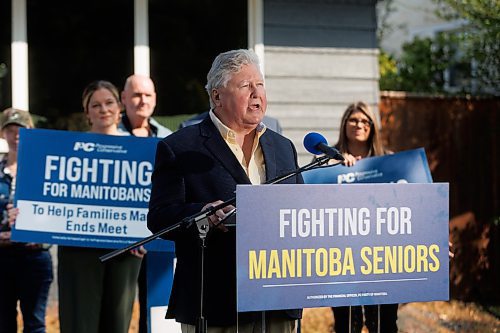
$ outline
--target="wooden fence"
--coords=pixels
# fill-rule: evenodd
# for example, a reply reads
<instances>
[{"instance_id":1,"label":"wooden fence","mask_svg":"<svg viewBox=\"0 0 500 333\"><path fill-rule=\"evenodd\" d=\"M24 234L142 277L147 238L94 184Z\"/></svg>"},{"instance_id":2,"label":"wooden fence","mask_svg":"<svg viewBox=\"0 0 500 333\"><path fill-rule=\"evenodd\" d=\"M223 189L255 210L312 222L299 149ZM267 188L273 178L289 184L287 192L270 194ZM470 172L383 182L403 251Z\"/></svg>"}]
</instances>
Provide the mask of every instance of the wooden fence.
<instances>
[{"instance_id":1,"label":"wooden fence","mask_svg":"<svg viewBox=\"0 0 500 333\"><path fill-rule=\"evenodd\" d=\"M413 95L395 92L381 92L380 113L383 139L387 147L394 151L399 151L421 147L425 148L434 182L450 182L450 233L456 255L450 265L450 280L452 297L469 300L500 301L496 286L500 278L499 270L500 262L499 230L500 214L500 98L471 98Z\"/></svg>"}]
</instances>

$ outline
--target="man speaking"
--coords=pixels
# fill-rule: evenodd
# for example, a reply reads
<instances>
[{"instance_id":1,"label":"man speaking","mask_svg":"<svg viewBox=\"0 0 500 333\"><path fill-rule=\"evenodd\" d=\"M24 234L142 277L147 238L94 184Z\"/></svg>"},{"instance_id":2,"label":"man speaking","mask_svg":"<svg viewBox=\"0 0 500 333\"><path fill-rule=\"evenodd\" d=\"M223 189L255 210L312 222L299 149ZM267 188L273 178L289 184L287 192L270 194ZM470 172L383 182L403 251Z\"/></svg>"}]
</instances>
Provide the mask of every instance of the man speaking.
<instances>
[{"instance_id":1,"label":"man speaking","mask_svg":"<svg viewBox=\"0 0 500 333\"><path fill-rule=\"evenodd\" d=\"M211 109L207 118L198 124L184 128L165 138L157 146L155 167L152 179L152 192L149 206L148 226L151 231L155 232L172 225L189 216L234 197L237 184L261 184L268 180L297 169L297 153L291 141L265 127L262 121L265 114L267 103L264 80L259 68L259 60L254 52L242 49L225 52L216 57L208 74L206 89L209 94ZM178 229L165 237L175 241L177 263L167 316L180 322L183 333L195 333L198 320L203 316L207 323L209 333L256 332L266 331L276 333L295 332L296 320L302 315L300 310L269 311L265 313L237 313L236 304L236 231L234 227L225 227L218 221L234 207L227 206L209 217L210 228L205 244L203 273L201 265L200 237L196 227ZM286 183L302 183L302 177L298 175L287 179ZM247 237L257 237L259 230L255 230L255 234ZM203 274L203 295L200 282ZM200 303L203 296L202 314Z\"/></svg>"}]
</instances>

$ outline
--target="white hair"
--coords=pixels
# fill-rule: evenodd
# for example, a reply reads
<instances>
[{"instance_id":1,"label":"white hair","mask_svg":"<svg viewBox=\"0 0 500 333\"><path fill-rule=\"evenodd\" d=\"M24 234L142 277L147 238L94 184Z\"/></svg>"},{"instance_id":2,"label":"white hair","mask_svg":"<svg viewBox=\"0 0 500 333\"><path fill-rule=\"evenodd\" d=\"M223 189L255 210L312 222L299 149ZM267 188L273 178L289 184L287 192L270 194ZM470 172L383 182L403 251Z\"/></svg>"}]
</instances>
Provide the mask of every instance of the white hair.
<instances>
[{"instance_id":1,"label":"white hair","mask_svg":"<svg viewBox=\"0 0 500 333\"><path fill-rule=\"evenodd\" d=\"M225 52L218 55L213 62L210 70L207 75L207 83L205 88L209 96L211 109L215 107L211 98L211 94L212 90L221 87L226 87L227 83L231 78L232 75L239 72L242 66L251 64L255 65L260 70L258 57L254 51L245 49L238 49Z\"/></svg>"}]
</instances>

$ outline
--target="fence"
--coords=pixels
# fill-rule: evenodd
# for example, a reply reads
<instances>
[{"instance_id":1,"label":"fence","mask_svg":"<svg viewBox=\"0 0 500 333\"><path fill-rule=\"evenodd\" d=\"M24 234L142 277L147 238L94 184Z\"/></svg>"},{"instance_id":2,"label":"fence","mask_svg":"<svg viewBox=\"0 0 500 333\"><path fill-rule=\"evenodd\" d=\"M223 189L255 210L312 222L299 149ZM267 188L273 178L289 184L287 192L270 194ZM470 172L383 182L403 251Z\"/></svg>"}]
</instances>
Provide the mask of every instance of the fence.
<instances>
[{"instance_id":1,"label":"fence","mask_svg":"<svg viewBox=\"0 0 500 333\"><path fill-rule=\"evenodd\" d=\"M450 231L456 255L450 266L451 293L454 298L493 301L500 300L495 284L500 278L499 270L500 248L499 244L500 202L500 116L500 98L475 98L414 95L394 92L381 92L380 113L383 139L387 147L394 151L398 151L420 147L425 148L434 182L450 182Z\"/></svg>"}]
</instances>

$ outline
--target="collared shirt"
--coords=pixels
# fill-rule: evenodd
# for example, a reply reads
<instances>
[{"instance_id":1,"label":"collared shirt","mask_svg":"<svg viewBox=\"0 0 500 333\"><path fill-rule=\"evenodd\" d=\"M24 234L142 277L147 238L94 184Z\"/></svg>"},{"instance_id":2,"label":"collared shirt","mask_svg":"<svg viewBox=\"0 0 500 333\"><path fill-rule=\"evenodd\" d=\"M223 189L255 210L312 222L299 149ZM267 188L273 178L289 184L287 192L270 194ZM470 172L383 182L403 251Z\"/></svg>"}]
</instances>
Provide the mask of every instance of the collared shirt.
<instances>
[{"instance_id":1,"label":"collared shirt","mask_svg":"<svg viewBox=\"0 0 500 333\"><path fill-rule=\"evenodd\" d=\"M151 130L150 137L156 137L163 138L173 133L172 131L158 123L155 119L149 118L148 120L149 126ZM133 135L132 130L132 126L128 117L126 113L123 112L121 121L118 126L119 132L129 135Z\"/></svg>"},{"instance_id":2,"label":"collared shirt","mask_svg":"<svg viewBox=\"0 0 500 333\"><path fill-rule=\"evenodd\" d=\"M246 161L242 150L236 141L236 132L225 125L220 121L212 110L209 113L210 118L237 159L252 183L255 185L264 183L266 180L265 164L264 157L261 146L259 142L260 137L264 134L266 127L262 122L257 126L251 153L250 161Z\"/></svg>"}]
</instances>

